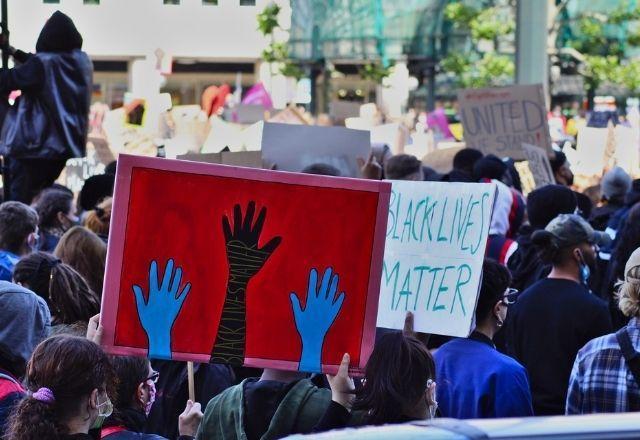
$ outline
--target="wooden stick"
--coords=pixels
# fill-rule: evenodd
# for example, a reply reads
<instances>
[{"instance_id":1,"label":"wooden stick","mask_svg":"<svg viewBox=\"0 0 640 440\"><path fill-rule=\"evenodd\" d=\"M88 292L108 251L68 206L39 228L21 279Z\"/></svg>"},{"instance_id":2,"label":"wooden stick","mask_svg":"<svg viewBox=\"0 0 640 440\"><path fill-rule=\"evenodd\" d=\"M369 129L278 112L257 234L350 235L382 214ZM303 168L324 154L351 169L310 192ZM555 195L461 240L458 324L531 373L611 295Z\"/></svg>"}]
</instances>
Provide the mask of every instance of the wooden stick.
<instances>
[{"instance_id":1,"label":"wooden stick","mask_svg":"<svg viewBox=\"0 0 640 440\"><path fill-rule=\"evenodd\" d=\"M195 402L195 394L194 373L194 367L193 362L189 361L188 363L187 361L188 384L189 399L193 402Z\"/></svg>"}]
</instances>

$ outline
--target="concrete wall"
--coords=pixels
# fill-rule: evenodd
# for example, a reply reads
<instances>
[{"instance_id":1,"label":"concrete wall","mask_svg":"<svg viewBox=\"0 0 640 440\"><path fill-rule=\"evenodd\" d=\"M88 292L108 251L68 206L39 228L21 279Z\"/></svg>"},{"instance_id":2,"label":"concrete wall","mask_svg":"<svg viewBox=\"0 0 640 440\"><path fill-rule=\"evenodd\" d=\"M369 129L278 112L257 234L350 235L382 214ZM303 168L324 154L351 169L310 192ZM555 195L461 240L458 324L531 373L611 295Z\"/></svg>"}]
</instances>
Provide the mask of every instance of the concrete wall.
<instances>
[{"instance_id":1,"label":"concrete wall","mask_svg":"<svg viewBox=\"0 0 640 440\"><path fill-rule=\"evenodd\" d=\"M240 0L218 0L219 5L203 5L201 0L181 0L181 5L164 5L162 0L101 0L99 5L85 5L82 0L60 0L60 4L47 4L40 0L9 0L9 24L12 45L23 50L33 50L42 25L51 14L58 9L71 16L84 38L84 48L93 59L127 59L143 57L160 49L176 58L185 58L206 61L256 61L268 42L257 30L256 16L267 4L269 0L256 0L256 6L240 6Z\"/></svg>"}]
</instances>

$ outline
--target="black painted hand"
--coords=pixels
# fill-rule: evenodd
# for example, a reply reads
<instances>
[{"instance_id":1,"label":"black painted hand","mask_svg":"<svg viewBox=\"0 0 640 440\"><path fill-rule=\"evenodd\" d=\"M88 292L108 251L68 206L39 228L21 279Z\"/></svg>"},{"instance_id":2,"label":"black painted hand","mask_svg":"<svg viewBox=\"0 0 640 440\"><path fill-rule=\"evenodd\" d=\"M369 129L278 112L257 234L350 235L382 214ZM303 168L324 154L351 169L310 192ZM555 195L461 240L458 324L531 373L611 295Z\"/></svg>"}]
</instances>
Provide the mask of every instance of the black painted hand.
<instances>
[{"instance_id":1,"label":"black painted hand","mask_svg":"<svg viewBox=\"0 0 640 440\"><path fill-rule=\"evenodd\" d=\"M234 205L233 229L226 214L222 220L222 226L225 239L230 278L229 283L246 283L262 268L269 257L279 245L282 238L278 236L273 238L261 248L258 247L259 240L264 224L266 216L266 207L261 208L254 225L253 221L255 213L255 202L250 201L243 220L240 205Z\"/></svg>"}]
</instances>

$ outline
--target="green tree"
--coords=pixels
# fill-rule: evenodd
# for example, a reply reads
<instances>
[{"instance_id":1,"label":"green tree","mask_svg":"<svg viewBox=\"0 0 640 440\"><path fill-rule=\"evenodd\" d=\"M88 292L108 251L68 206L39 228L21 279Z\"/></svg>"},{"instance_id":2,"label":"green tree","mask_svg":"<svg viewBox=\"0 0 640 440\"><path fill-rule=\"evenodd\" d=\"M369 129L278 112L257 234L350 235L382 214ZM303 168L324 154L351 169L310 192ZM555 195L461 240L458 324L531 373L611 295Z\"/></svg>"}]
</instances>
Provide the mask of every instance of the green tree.
<instances>
[{"instance_id":1,"label":"green tree","mask_svg":"<svg viewBox=\"0 0 640 440\"><path fill-rule=\"evenodd\" d=\"M563 29L556 41L556 48L570 48L579 52L583 58L580 64L578 72L584 77L587 99L591 108L597 89L606 82L622 86L632 93L639 89L640 81L637 76L640 71L639 61L626 59L626 52L630 49L640 46L640 6L633 6L627 1L617 2L612 9L604 13L589 11L583 11L579 15L572 17L562 13L572 0L565 0L558 6L557 25Z\"/></svg>"},{"instance_id":2,"label":"green tree","mask_svg":"<svg viewBox=\"0 0 640 440\"><path fill-rule=\"evenodd\" d=\"M257 15L258 29L263 35L270 37L271 42L262 52L262 57L263 61L277 67L277 72L287 77L292 77L298 80L304 76L304 72L289 56L289 49L287 44L283 42L276 42L274 33L280 26L278 19L281 8L275 3L271 3L265 7L263 11Z\"/></svg>"},{"instance_id":3,"label":"green tree","mask_svg":"<svg viewBox=\"0 0 640 440\"><path fill-rule=\"evenodd\" d=\"M451 2L444 9L445 18L451 22L455 30L462 33L467 33L471 44L470 52L450 52L440 63L441 70L453 76L457 86L465 88L503 85L512 82L515 68L512 56L500 53L500 48L504 41L512 37L515 29L513 6L510 1L504 0L491 1L491 6L483 9L467 5L463 2Z\"/></svg>"}]
</instances>

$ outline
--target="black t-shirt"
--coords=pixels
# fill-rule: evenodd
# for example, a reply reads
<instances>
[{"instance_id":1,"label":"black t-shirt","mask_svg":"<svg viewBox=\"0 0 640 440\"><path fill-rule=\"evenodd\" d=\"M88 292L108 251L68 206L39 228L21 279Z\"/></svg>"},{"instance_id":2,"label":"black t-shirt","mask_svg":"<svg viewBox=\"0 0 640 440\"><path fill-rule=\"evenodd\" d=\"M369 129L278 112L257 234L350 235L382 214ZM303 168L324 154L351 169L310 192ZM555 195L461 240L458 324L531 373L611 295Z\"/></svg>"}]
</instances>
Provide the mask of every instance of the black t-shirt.
<instances>
[{"instance_id":1,"label":"black t-shirt","mask_svg":"<svg viewBox=\"0 0 640 440\"><path fill-rule=\"evenodd\" d=\"M534 411L536 415L564 414L568 384L572 367L578 351L589 341L595 338L612 332L612 326L606 303L597 297L582 285L570 280L545 278L535 283L521 294L517 301L509 310L507 320L507 352L527 368L530 378Z\"/></svg>"}]
</instances>

